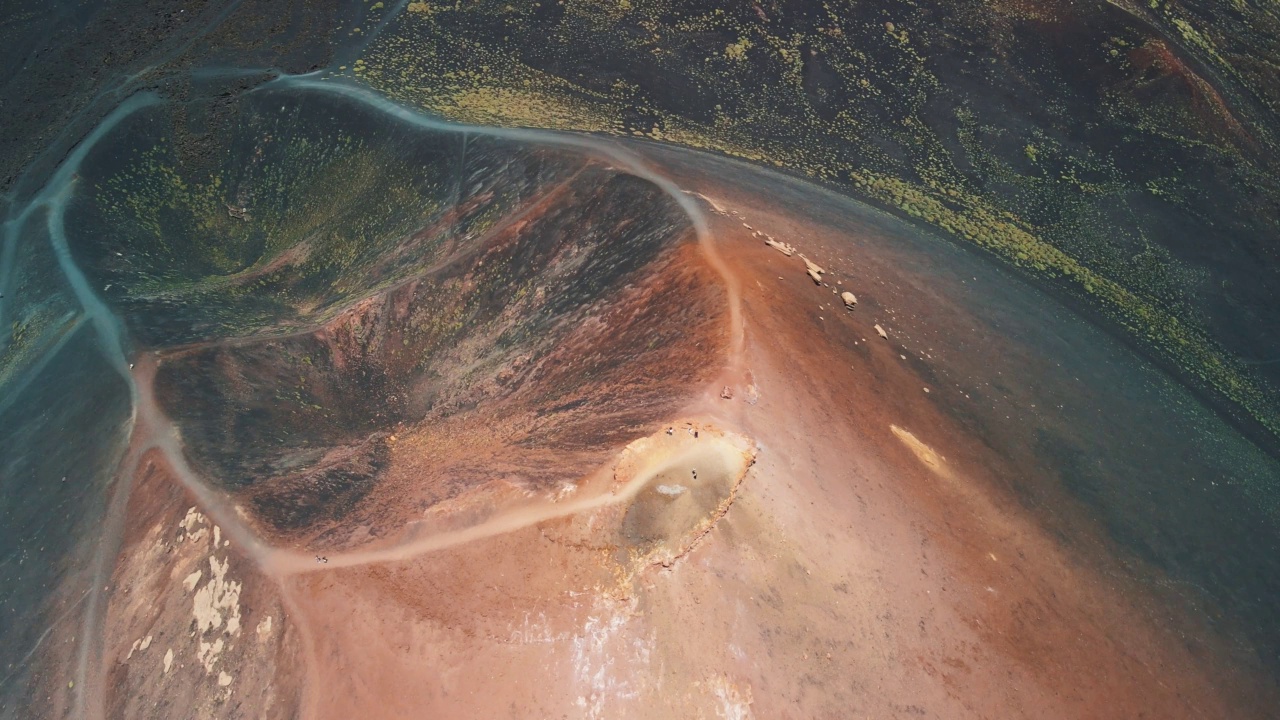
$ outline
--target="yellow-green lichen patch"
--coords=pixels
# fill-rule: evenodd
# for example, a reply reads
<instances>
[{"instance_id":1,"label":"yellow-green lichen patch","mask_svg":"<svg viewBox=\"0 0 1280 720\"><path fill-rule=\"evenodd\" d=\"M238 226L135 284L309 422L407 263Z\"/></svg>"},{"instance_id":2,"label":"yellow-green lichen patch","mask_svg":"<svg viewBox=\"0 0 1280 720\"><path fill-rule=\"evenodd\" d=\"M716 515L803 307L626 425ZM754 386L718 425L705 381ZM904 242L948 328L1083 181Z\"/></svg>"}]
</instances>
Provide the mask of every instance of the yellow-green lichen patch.
<instances>
[{"instance_id":1,"label":"yellow-green lichen patch","mask_svg":"<svg viewBox=\"0 0 1280 720\"><path fill-rule=\"evenodd\" d=\"M448 223L433 228L431 220L442 214L455 197L457 140L446 136L413 152L393 149L335 126L301 133L274 116L276 109L257 108L244 111L247 126L225 136L227 161L212 168L188 161L166 135L143 143L113 171L96 179L91 191L92 222L113 228L113 232L93 241L104 256L99 267L105 278L117 278L121 301L135 307L178 306L198 326L219 325L219 333L245 333L273 324L323 320L339 310L343 302L397 281L435 248L450 230ZM401 247L402 263L386 263L385 253L416 233L410 247Z\"/></svg>"}]
</instances>

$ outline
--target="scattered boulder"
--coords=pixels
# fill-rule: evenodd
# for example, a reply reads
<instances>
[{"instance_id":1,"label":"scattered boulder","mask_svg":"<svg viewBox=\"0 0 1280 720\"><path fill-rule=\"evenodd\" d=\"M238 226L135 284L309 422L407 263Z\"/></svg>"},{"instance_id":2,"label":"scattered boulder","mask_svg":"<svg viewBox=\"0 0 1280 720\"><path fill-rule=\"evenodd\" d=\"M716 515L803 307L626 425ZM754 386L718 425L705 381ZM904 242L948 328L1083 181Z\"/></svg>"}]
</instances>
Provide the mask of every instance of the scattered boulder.
<instances>
[{"instance_id":1,"label":"scattered boulder","mask_svg":"<svg viewBox=\"0 0 1280 720\"><path fill-rule=\"evenodd\" d=\"M806 267L806 271L809 276L815 283L820 285L822 282L821 276L825 271L824 269L811 261L803 255L800 255L801 259L805 262Z\"/></svg>"},{"instance_id":2,"label":"scattered boulder","mask_svg":"<svg viewBox=\"0 0 1280 720\"><path fill-rule=\"evenodd\" d=\"M786 243L776 241L770 238L765 241L767 245L775 249L789 257L793 255L794 251L794 247Z\"/></svg>"},{"instance_id":3,"label":"scattered boulder","mask_svg":"<svg viewBox=\"0 0 1280 720\"><path fill-rule=\"evenodd\" d=\"M844 291L840 296L846 307L851 310L857 305L857 298L852 292Z\"/></svg>"},{"instance_id":4,"label":"scattered boulder","mask_svg":"<svg viewBox=\"0 0 1280 720\"><path fill-rule=\"evenodd\" d=\"M881 338L888 339L887 332L878 324L873 326L877 333Z\"/></svg>"}]
</instances>

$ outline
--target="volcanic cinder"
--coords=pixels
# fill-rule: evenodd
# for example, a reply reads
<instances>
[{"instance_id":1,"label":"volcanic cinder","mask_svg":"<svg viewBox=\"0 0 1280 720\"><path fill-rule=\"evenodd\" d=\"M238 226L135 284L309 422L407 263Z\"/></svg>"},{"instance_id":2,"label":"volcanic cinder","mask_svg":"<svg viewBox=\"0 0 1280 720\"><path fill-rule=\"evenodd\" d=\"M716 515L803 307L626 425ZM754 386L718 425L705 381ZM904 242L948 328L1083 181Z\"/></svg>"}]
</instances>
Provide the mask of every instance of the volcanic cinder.
<instances>
[{"instance_id":1,"label":"volcanic cinder","mask_svg":"<svg viewBox=\"0 0 1280 720\"><path fill-rule=\"evenodd\" d=\"M218 152L191 158L168 146L166 119L141 100L69 164L37 209L85 308L68 347L87 344L86 323L117 364L76 382L112 395L110 435L92 461L116 474L102 486L98 536L78 539L83 570L49 582L78 619L35 653L44 716L767 718L864 717L1266 717L1277 707L1274 620L1252 601L1280 576L1252 541L1269 520L1247 485L1280 469L1181 387L1105 333L1007 271L864 205L781 175L687 151L553 134L444 126L352 86L288 79L241 99L240 122L211 140ZM126 358L125 334L145 345Z\"/></svg>"}]
</instances>

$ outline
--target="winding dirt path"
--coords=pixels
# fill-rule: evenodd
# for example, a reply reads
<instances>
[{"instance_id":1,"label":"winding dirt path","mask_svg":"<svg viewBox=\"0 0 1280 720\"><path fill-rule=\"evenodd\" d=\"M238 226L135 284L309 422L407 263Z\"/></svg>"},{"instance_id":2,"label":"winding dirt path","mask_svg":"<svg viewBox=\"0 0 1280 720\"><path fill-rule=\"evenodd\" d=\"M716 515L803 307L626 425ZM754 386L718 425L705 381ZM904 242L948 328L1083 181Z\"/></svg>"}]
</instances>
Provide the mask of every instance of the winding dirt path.
<instances>
[{"instance_id":1,"label":"winding dirt path","mask_svg":"<svg viewBox=\"0 0 1280 720\"><path fill-rule=\"evenodd\" d=\"M655 457L620 488L610 491L606 488L561 503L540 503L501 513L471 528L424 535L407 532L404 540L390 546L331 555L327 564L318 566L310 554L268 544L244 520L232 500L199 476L186 461L178 429L156 403L153 386L158 360L154 353L136 354L130 364L130 345L125 327L90 284L72 256L62 219L83 158L115 125L139 109L161 101L156 95L142 94L127 99L72 152L47 185L34 199L5 223L0 285L9 284L16 243L28 219L39 209L45 209L54 254L84 313L84 322L96 332L102 353L127 382L135 410L128 449L118 470L95 561L94 584L87 598L75 676L75 703L77 716L103 718L106 676L101 645L106 603L101 590L117 559L134 476L144 455L152 449L159 451L202 512L214 521L250 561L278 582L286 603L291 603L284 578L321 569L407 560L425 553L524 528L534 524L631 500L656 474L671 466L717 455L727 459L743 457L739 439L705 436L697 444ZM719 254L701 207L670 179L652 170L640 158L611 142L590 137L531 130L515 130L451 125L399 106L364 88L284 75L268 85L332 94L355 100L407 126L449 132L464 132L563 147L605 160L661 189L684 211L694 229L701 253L724 287L728 309L730 346L724 367L730 377L744 373L744 333L739 284ZM718 392L719 380L707 392Z\"/></svg>"}]
</instances>

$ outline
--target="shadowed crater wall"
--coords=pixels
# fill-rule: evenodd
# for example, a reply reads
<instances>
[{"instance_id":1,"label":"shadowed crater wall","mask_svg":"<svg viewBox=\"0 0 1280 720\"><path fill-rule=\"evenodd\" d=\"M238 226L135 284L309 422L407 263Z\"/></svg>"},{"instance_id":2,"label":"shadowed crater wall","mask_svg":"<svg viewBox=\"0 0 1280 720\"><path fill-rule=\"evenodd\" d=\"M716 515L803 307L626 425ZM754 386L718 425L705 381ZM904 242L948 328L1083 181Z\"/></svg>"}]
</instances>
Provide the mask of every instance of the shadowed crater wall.
<instances>
[{"instance_id":1,"label":"shadowed crater wall","mask_svg":"<svg viewBox=\"0 0 1280 720\"><path fill-rule=\"evenodd\" d=\"M238 121L215 132L225 160L211 167L203 156L188 159L169 139L166 110L137 117L119 130L120 140L88 158L72 213L75 252L142 342L167 348L156 382L157 399L179 427L192 464L207 480L233 493L272 532L315 537L341 519L344 538L375 536L442 501L497 480L527 495L578 479L612 447L629 441L682 403L723 364L725 297L699 250L687 215L661 188L575 150L460 131L413 128L347 100L285 91L246 96ZM548 452L570 459L551 465Z\"/></svg>"}]
</instances>

